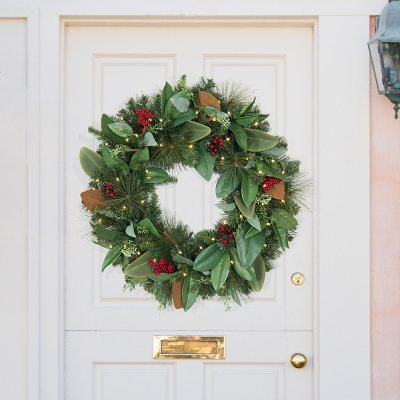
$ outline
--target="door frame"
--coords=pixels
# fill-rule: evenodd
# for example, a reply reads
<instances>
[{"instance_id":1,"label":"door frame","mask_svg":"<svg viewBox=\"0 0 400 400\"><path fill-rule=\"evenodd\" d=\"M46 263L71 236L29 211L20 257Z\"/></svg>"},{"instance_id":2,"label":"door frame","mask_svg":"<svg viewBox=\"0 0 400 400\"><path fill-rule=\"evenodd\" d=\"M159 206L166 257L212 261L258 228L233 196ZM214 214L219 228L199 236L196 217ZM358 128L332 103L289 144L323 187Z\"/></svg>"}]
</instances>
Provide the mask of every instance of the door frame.
<instances>
[{"instance_id":1,"label":"door frame","mask_svg":"<svg viewBox=\"0 0 400 400\"><path fill-rule=\"evenodd\" d=\"M314 41L314 172L317 183L314 194L315 213L314 292L314 352L315 400L332 400L343 397L342 389L346 389L345 397L369 400L370 396L370 356L369 231L370 227L369 172L369 63L366 45L369 35L369 17L365 15L298 17L289 18L252 16L238 17L221 16L193 17L71 17L50 14L35 16L31 21L31 31L35 34L28 44L32 66L31 82L40 95L28 97L28 109L32 115L32 126L27 128L29 138L28 159L33 161L28 179L30 205L29 226L28 270L30 278L28 286L28 329L29 333L28 400L62 400L64 391L64 282L63 247L64 233L63 152L64 34L66 27L75 24L115 25L128 24L186 24L190 23L225 24L290 24L312 26ZM338 176L349 177L340 183L343 196L336 192L334 183ZM357 199L352 208L349 199ZM35 63L36 57L40 62L40 69Z\"/></svg>"}]
</instances>

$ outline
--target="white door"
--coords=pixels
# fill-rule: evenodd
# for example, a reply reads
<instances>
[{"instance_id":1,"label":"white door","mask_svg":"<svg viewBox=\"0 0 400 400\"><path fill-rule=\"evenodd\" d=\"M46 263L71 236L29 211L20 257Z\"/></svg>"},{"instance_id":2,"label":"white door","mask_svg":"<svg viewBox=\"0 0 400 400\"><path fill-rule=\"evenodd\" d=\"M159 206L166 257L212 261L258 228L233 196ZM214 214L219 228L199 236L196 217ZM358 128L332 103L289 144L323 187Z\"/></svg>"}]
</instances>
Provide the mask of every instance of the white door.
<instances>
[{"instance_id":1,"label":"white door","mask_svg":"<svg viewBox=\"0 0 400 400\"><path fill-rule=\"evenodd\" d=\"M127 293L122 290L123 276L119 270L108 269L106 273L101 274L101 262L105 254L85 237L89 230L88 221L81 209L79 193L85 189L87 178L80 169L78 154L80 146L96 147L96 143L87 132L88 125L98 125L101 113L115 113L128 97L162 88L165 79L173 83L183 72L193 81L204 75L219 81L240 81L254 90L263 111L270 114L271 132L288 137L290 156L300 159L307 174L312 178L313 154L313 81L313 47L312 28L304 25L263 25L255 23L232 25L156 23L122 26L69 26L66 30L64 124L65 235L64 258L66 274L66 400L182 400L188 398L192 400L241 400L245 398L256 400L312 400L313 392L313 214L306 212L300 216L300 231L291 248L277 264L277 269L269 274L263 290L248 303L225 312L224 305L212 302L198 304L185 314L182 310L159 311L156 303L142 292ZM188 172L182 178L183 183L162 193L163 202L196 230L211 225L216 216L214 207L213 187L200 182L195 172ZM220 335L226 338L226 357L225 361L179 360L152 360L153 335ZM308 365L302 369L293 369L288 359L297 351L308 357ZM293 285L290 278L295 271L305 274L305 283L301 286ZM193 189L201 187L201 196Z\"/></svg>"}]
</instances>

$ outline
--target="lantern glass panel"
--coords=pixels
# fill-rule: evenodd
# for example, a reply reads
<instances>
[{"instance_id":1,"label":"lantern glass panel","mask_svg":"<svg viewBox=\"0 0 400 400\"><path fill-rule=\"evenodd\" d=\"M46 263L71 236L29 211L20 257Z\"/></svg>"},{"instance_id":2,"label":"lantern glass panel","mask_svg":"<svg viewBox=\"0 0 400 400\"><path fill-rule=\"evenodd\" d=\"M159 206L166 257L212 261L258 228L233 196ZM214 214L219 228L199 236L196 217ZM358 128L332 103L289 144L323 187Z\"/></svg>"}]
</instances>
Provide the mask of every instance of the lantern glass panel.
<instances>
[{"instance_id":1,"label":"lantern glass panel","mask_svg":"<svg viewBox=\"0 0 400 400\"><path fill-rule=\"evenodd\" d=\"M383 65L381 57L380 47L379 45L379 41L375 40L368 42L368 45L372 64L377 85L378 92L381 94L385 94L385 89L383 77L382 75Z\"/></svg>"}]
</instances>

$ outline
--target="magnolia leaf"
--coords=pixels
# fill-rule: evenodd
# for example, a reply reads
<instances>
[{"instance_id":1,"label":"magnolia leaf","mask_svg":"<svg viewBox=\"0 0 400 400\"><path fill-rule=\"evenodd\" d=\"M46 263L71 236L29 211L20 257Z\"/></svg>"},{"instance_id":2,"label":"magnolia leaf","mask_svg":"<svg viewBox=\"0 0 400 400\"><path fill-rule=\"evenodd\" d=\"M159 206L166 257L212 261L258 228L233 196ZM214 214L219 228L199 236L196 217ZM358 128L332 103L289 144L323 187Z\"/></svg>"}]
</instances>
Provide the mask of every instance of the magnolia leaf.
<instances>
[{"instance_id":1,"label":"magnolia leaf","mask_svg":"<svg viewBox=\"0 0 400 400\"><path fill-rule=\"evenodd\" d=\"M218 263L211 271L211 281L214 288L217 291L224 285L227 278L229 274L230 268L230 258L228 253L224 253L222 257Z\"/></svg>"},{"instance_id":2,"label":"magnolia leaf","mask_svg":"<svg viewBox=\"0 0 400 400\"><path fill-rule=\"evenodd\" d=\"M234 120L235 123L242 126L247 126L253 123L258 120L258 116L257 114L255 115L245 115L237 117Z\"/></svg>"},{"instance_id":3,"label":"magnolia leaf","mask_svg":"<svg viewBox=\"0 0 400 400\"><path fill-rule=\"evenodd\" d=\"M154 146L158 146L157 142L156 142L152 133L150 132L146 132L143 136L143 144L146 146L150 146L148 147Z\"/></svg>"},{"instance_id":4,"label":"magnolia leaf","mask_svg":"<svg viewBox=\"0 0 400 400\"><path fill-rule=\"evenodd\" d=\"M283 147L273 147L273 148L263 151L262 153L270 156L279 157L283 155L287 152L287 148Z\"/></svg>"},{"instance_id":5,"label":"magnolia leaf","mask_svg":"<svg viewBox=\"0 0 400 400\"><path fill-rule=\"evenodd\" d=\"M132 278L146 278L153 273L153 269L149 263L150 259L154 258L154 257L151 251L147 251L127 266L124 271L125 275Z\"/></svg>"},{"instance_id":6,"label":"magnolia leaf","mask_svg":"<svg viewBox=\"0 0 400 400\"><path fill-rule=\"evenodd\" d=\"M194 280L192 278L192 274L193 273L189 272L184 281L182 289L182 300L184 311L187 311L192 307L196 300L198 295L198 288L199 287L194 284Z\"/></svg>"},{"instance_id":7,"label":"magnolia leaf","mask_svg":"<svg viewBox=\"0 0 400 400\"><path fill-rule=\"evenodd\" d=\"M108 124L108 127L116 134L121 137L126 138L132 135L132 129L127 123L123 122L116 122Z\"/></svg>"},{"instance_id":8,"label":"magnolia leaf","mask_svg":"<svg viewBox=\"0 0 400 400\"><path fill-rule=\"evenodd\" d=\"M197 117L196 113L193 110L189 109L189 110L181 114L175 119L174 118L173 126L176 127L180 125Z\"/></svg>"},{"instance_id":9,"label":"magnolia leaf","mask_svg":"<svg viewBox=\"0 0 400 400\"><path fill-rule=\"evenodd\" d=\"M124 232L117 231L113 230L110 230L101 225L96 225L91 223L91 226L94 232L100 237L106 240L111 241L121 241L126 239L126 236Z\"/></svg>"},{"instance_id":10,"label":"magnolia leaf","mask_svg":"<svg viewBox=\"0 0 400 400\"><path fill-rule=\"evenodd\" d=\"M298 224L298 222L296 218L284 209L274 209L271 214L273 219L278 227L281 228L288 230L295 228Z\"/></svg>"},{"instance_id":11,"label":"magnolia leaf","mask_svg":"<svg viewBox=\"0 0 400 400\"><path fill-rule=\"evenodd\" d=\"M263 259L261 255L258 255L255 260L253 264L253 266L255 273L255 279L250 281L250 285L254 291L259 292L262 288L264 284L266 272L265 268L265 264Z\"/></svg>"},{"instance_id":12,"label":"magnolia leaf","mask_svg":"<svg viewBox=\"0 0 400 400\"><path fill-rule=\"evenodd\" d=\"M228 292L231 297L234 301L234 302L240 306L241 306L241 303L237 293L236 290L230 287L228 288Z\"/></svg>"},{"instance_id":13,"label":"magnolia leaf","mask_svg":"<svg viewBox=\"0 0 400 400\"><path fill-rule=\"evenodd\" d=\"M273 220L272 225L274 232L278 238L282 250L284 250L287 248L289 248L288 237L288 233L286 229L278 227L276 223Z\"/></svg>"},{"instance_id":14,"label":"magnolia leaf","mask_svg":"<svg viewBox=\"0 0 400 400\"><path fill-rule=\"evenodd\" d=\"M110 249L105 258L104 259L102 266L102 271L103 271L111 264L115 261L117 260L120 255L122 250L122 246L121 245L117 245Z\"/></svg>"},{"instance_id":15,"label":"magnolia leaf","mask_svg":"<svg viewBox=\"0 0 400 400\"><path fill-rule=\"evenodd\" d=\"M260 221L257 214L255 213L252 218L247 218L247 222L254 228L258 231L261 232L262 229Z\"/></svg>"},{"instance_id":16,"label":"magnolia leaf","mask_svg":"<svg viewBox=\"0 0 400 400\"><path fill-rule=\"evenodd\" d=\"M123 175L127 175L129 172L129 167L123 160L118 157L112 157L110 152L108 148L104 146L102 146L101 150L103 158L107 166L112 169L116 169L120 170L123 174Z\"/></svg>"},{"instance_id":17,"label":"magnolia leaf","mask_svg":"<svg viewBox=\"0 0 400 400\"><path fill-rule=\"evenodd\" d=\"M208 271L215 267L222 258L224 254L216 243L204 249L201 253L199 253L195 260L193 265L193 269L199 271Z\"/></svg>"},{"instance_id":18,"label":"magnolia leaf","mask_svg":"<svg viewBox=\"0 0 400 400\"><path fill-rule=\"evenodd\" d=\"M96 208L103 208L107 205L106 204L102 191L99 189L90 189L80 194L82 201L82 202L86 207L89 210L93 213L94 212Z\"/></svg>"},{"instance_id":19,"label":"magnolia leaf","mask_svg":"<svg viewBox=\"0 0 400 400\"><path fill-rule=\"evenodd\" d=\"M145 171L145 175L144 180L145 183L160 183L165 181L169 179L170 177L168 173L163 169L158 167L147 167Z\"/></svg>"},{"instance_id":20,"label":"magnolia leaf","mask_svg":"<svg viewBox=\"0 0 400 400\"><path fill-rule=\"evenodd\" d=\"M217 182L216 187L216 195L218 198L222 198L228 195L234 191L238 186L240 181L238 171L236 167L230 167L223 172L220 176Z\"/></svg>"},{"instance_id":21,"label":"magnolia leaf","mask_svg":"<svg viewBox=\"0 0 400 400\"><path fill-rule=\"evenodd\" d=\"M208 151L204 150L200 150L199 155L199 160L195 167L196 170L205 180L210 181L211 178L214 170L215 160L216 162L216 157L212 156Z\"/></svg>"},{"instance_id":22,"label":"magnolia leaf","mask_svg":"<svg viewBox=\"0 0 400 400\"><path fill-rule=\"evenodd\" d=\"M226 203L220 202L222 203L218 203L215 205L223 211L227 212L232 211L236 208L236 204L234 203Z\"/></svg>"},{"instance_id":23,"label":"magnolia leaf","mask_svg":"<svg viewBox=\"0 0 400 400\"><path fill-rule=\"evenodd\" d=\"M240 196L236 194L233 195L236 204L238 208L244 216L248 219L250 219L254 217L255 211L255 201L254 201L249 205L251 206L246 206L246 205Z\"/></svg>"},{"instance_id":24,"label":"magnolia leaf","mask_svg":"<svg viewBox=\"0 0 400 400\"><path fill-rule=\"evenodd\" d=\"M284 200L285 198L285 183L282 181L279 182L271 186L266 192L267 194L271 195L272 198L279 200Z\"/></svg>"},{"instance_id":25,"label":"magnolia leaf","mask_svg":"<svg viewBox=\"0 0 400 400\"><path fill-rule=\"evenodd\" d=\"M257 229L252 226L247 232L245 236L245 239L247 239L259 233L260 231L260 229Z\"/></svg>"},{"instance_id":26,"label":"magnolia leaf","mask_svg":"<svg viewBox=\"0 0 400 400\"><path fill-rule=\"evenodd\" d=\"M238 233L236 243L240 260L242 265L246 267L250 266L253 262L262 249L264 244L264 236L261 232L257 234L247 238L245 237L248 229L243 229ZM248 227L249 229L249 224L246 224Z\"/></svg>"},{"instance_id":27,"label":"magnolia leaf","mask_svg":"<svg viewBox=\"0 0 400 400\"><path fill-rule=\"evenodd\" d=\"M135 238L136 236L134 229L133 223L132 221L129 223L131 224L126 227L125 232L128 236Z\"/></svg>"},{"instance_id":28,"label":"magnolia leaf","mask_svg":"<svg viewBox=\"0 0 400 400\"><path fill-rule=\"evenodd\" d=\"M204 107L204 112L209 116L211 116L219 118L224 118L228 117L228 114L213 106L209 105Z\"/></svg>"},{"instance_id":29,"label":"magnolia leaf","mask_svg":"<svg viewBox=\"0 0 400 400\"><path fill-rule=\"evenodd\" d=\"M181 273L182 272L178 271L174 273L160 273L159 275L151 274L148 275L148 278L156 282L161 283L174 278L180 275Z\"/></svg>"},{"instance_id":30,"label":"magnolia leaf","mask_svg":"<svg viewBox=\"0 0 400 400\"><path fill-rule=\"evenodd\" d=\"M247 128L243 128L247 135L248 147L248 151L253 152L260 152L274 147L279 143L279 138L271 135L265 132L253 129Z\"/></svg>"},{"instance_id":31,"label":"magnolia leaf","mask_svg":"<svg viewBox=\"0 0 400 400\"><path fill-rule=\"evenodd\" d=\"M242 115L250 111L253 107L255 103L256 97L254 97L253 101L245 105L242 109L240 113L240 115Z\"/></svg>"},{"instance_id":32,"label":"magnolia leaf","mask_svg":"<svg viewBox=\"0 0 400 400\"><path fill-rule=\"evenodd\" d=\"M197 98L198 104L201 106L212 106L218 109L220 109L221 108L219 100L213 95L210 93L206 91L199 91Z\"/></svg>"},{"instance_id":33,"label":"magnolia leaf","mask_svg":"<svg viewBox=\"0 0 400 400\"><path fill-rule=\"evenodd\" d=\"M193 265L193 261L192 260L185 257L179 254L175 254L173 257L173 261L174 261L180 264L184 264L192 266Z\"/></svg>"},{"instance_id":34,"label":"magnolia leaf","mask_svg":"<svg viewBox=\"0 0 400 400\"><path fill-rule=\"evenodd\" d=\"M189 95L185 92L181 91L174 94L170 97L166 104L165 108L165 112L166 116L170 116L173 120L177 118L180 114L185 112L189 109L190 102L187 97Z\"/></svg>"},{"instance_id":35,"label":"magnolia leaf","mask_svg":"<svg viewBox=\"0 0 400 400\"><path fill-rule=\"evenodd\" d=\"M256 183L250 174L246 170L243 174L242 178L241 187L241 192L242 198L246 206L250 206L250 205L255 199L257 195L259 188L258 184Z\"/></svg>"},{"instance_id":36,"label":"magnolia leaf","mask_svg":"<svg viewBox=\"0 0 400 400\"><path fill-rule=\"evenodd\" d=\"M230 251L231 258L233 262L233 266L238 275L242 278L248 281L254 280L256 276L254 270L251 266L245 268L242 264L239 257L238 250L235 248L231 248Z\"/></svg>"},{"instance_id":37,"label":"magnolia leaf","mask_svg":"<svg viewBox=\"0 0 400 400\"><path fill-rule=\"evenodd\" d=\"M247 152L248 148L248 142L247 135L243 128L233 121L231 121L230 125L230 129L233 133L236 141L241 148L242 148L244 152Z\"/></svg>"},{"instance_id":38,"label":"magnolia leaf","mask_svg":"<svg viewBox=\"0 0 400 400\"><path fill-rule=\"evenodd\" d=\"M84 172L91 178L95 172L104 167L104 161L101 155L86 147L81 147L79 157L81 166Z\"/></svg>"},{"instance_id":39,"label":"magnolia leaf","mask_svg":"<svg viewBox=\"0 0 400 400\"><path fill-rule=\"evenodd\" d=\"M116 122L110 117L106 114L103 114L101 120L101 126L102 134L109 139L111 143L118 144L124 144L126 143L125 138L121 137L116 134L110 129L109 124L112 124Z\"/></svg>"},{"instance_id":40,"label":"magnolia leaf","mask_svg":"<svg viewBox=\"0 0 400 400\"><path fill-rule=\"evenodd\" d=\"M161 238L161 236L157 229L149 218L145 218L136 224L145 228L154 236L158 238Z\"/></svg>"},{"instance_id":41,"label":"magnolia leaf","mask_svg":"<svg viewBox=\"0 0 400 400\"><path fill-rule=\"evenodd\" d=\"M209 135L211 131L211 128L205 125L192 121L188 121L183 124L182 125L182 132L183 140L189 143L193 143Z\"/></svg>"},{"instance_id":42,"label":"magnolia leaf","mask_svg":"<svg viewBox=\"0 0 400 400\"><path fill-rule=\"evenodd\" d=\"M168 101L174 93L171 85L167 82L166 82L163 89L161 96L161 114L164 115L165 111L165 107Z\"/></svg>"},{"instance_id":43,"label":"magnolia leaf","mask_svg":"<svg viewBox=\"0 0 400 400\"><path fill-rule=\"evenodd\" d=\"M145 162L149 160L149 150L146 146L145 148L137 150L135 154L132 157L129 166L132 170L138 170L144 163Z\"/></svg>"}]
</instances>

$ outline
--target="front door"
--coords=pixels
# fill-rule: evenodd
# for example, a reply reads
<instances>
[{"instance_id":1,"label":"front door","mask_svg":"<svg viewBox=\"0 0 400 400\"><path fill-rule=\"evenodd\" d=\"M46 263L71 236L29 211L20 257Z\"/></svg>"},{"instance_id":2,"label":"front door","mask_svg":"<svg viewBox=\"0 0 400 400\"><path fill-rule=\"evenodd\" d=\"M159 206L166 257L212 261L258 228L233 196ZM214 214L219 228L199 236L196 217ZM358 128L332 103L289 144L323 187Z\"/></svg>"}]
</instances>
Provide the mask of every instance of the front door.
<instances>
[{"instance_id":1,"label":"front door","mask_svg":"<svg viewBox=\"0 0 400 400\"><path fill-rule=\"evenodd\" d=\"M114 114L130 96L159 90L167 79L172 84L185 72L190 83L205 75L219 82L228 80L241 82L253 90L263 111L270 114L271 132L288 138L290 156L302 161L303 168L310 178L313 173L313 49L312 26L253 23L227 24L202 23L200 19L196 24L157 21L120 25L68 26L65 32L64 138L65 242L64 248L66 279L66 365L65 384L66 400L185 400L244 400L312 400L313 393L313 214L305 211L300 217L300 231L290 249L278 262L275 270L269 273L263 290L242 306L234 306L227 312L223 304L212 302L198 304L186 313L181 310L159 311L156 303L142 291L126 292L122 290L124 280L121 271L110 268L101 274L101 265L104 252L88 241L89 224L81 208L79 193L86 188L87 178L80 169L78 154L81 146L96 148L95 140L86 132L89 125L99 126L101 113ZM217 217L212 185L205 184L195 171L187 171L179 177L181 182L164 189L161 195L163 205L196 230L211 226ZM225 336L226 360L153 360L153 337L157 335ZM295 369L289 362L293 353L304 353L309 363L302 369ZM300 287L292 284L291 277L294 272L303 272L306 281Z\"/></svg>"}]
</instances>

